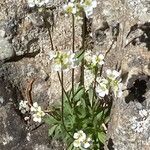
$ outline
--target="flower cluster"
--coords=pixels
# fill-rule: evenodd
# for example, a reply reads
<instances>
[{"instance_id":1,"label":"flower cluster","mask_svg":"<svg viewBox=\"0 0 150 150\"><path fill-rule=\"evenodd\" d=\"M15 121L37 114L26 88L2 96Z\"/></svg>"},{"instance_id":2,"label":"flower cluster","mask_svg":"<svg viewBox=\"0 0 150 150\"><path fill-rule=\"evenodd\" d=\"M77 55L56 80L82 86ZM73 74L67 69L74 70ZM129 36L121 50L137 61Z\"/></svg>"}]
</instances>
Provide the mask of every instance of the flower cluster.
<instances>
[{"instance_id":1,"label":"flower cluster","mask_svg":"<svg viewBox=\"0 0 150 150\"><path fill-rule=\"evenodd\" d=\"M96 87L96 92L99 97L104 97L104 96L109 94L108 80L99 78L97 78L97 83L98 83Z\"/></svg>"},{"instance_id":2,"label":"flower cluster","mask_svg":"<svg viewBox=\"0 0 150 150\"><path fill-rule=\"evenodd\" d=\"M25 101L21 100L19 104L19 110L20 110L22 114L24 114L30 110L28 103L28 101Z\"/></svg>"},{"instance_id":3,"label":"flower cluster","mask_svg":"<svg viewBox=\"0 0 150 150\"><path fill-rule=\"evenodd\" d=\"M140 110L139 113L140 116L139 117L135 117L135 115L131 120L130 118L131 125L131 129L135 131L137 133L147 132L148 128L149 130L150 124L149 126L150 122L150 111L148 110L142 109L144 110Z\"/></svg>"},{"instance_id":4,"label":"flower cluster","mask_svg":"<svg viewBox=\"0 0 150 150\"><path fill-rule=\"evenodd\" d=\"M104 63L104 56L101 54L95 53L97 54L92 54L92 52L91 51L87 51L86 53L85 51L85 62L86 64L85 65L91 70L96 68L97 66L98 68L101 67Z\"/></svg>"},{"instance_id":5,"label":"flower cluster","mask_svg":"<svg viewBox=\"0 0 150 150\"><path fill-rule=\"evenodd\" d=\"M76 14L77 10L77 8L74 2L72 0L70 3L69 1L67 5L66 3L63 7L63 8L67 14Z\"/></svg>"},{"instance_id":6,"label":"flower cluster","mask_svg":"<svg viewBox=\"0 0 150 150\"><path fill-rule=\"evenodd\" d=\"M113 70L108 69L106 72L106 78L100 79L102 78L97 78L97 82L96 91L99 97L105 97L103 96L108 95L109 91L112 90L115 96L116 97L120 97L122 94L122 88L123 84L121 83L120 76L121 73L115 70L111 71Z\"/></svg>"},{"instance_id":7,"label":"flower cluster","mask_svg":"<svg viewBox=\"0 0 150 150\"><path fill-rule=\"evenodd\" d=\"M73 14L77 16L77 17L81 15L81 11L82 9L85 13L87 18L89 18L89 16L91 16L93 12L93 10L97 5L97 4L96 0L81 0L80 2L76 2L76 0L72 0L70 1L66 4L65 4L63 8L67 14Z\"/></svg>"},{"instance_id":8,"label":"flower cluster","mask_svg":"<svg viewBox=\"0 0 150 150\"><path fill-rule=\"evenodd\" d=\"M59 71L63 70L67 71L72 68L75 68L78 64L77 57L76 59L75 53L68 52L64 52L58 51L55 53L54 52L51 54L50 55L51 58L49 59L53 60L53 67L55 71Z\"/></svg>"},{"instance_id":9,"label":"flower cluster","mask_svg":"<svg viewBox=\"0 0 150 150\"><path fill-rule=\"evenodd\" d=\"M39 107L36 101L35 104L34 102L32 107L31 105L31 112L34 112L32 116L33 117L33 121L41 123L40 122L42 121L42 117L46 115L45 114L42 110L40 106Z\"/></svg>"},{"instance_id":10,"label":"flower cluster","mask_svg":"<svg viewBox=\"0 0 150 150\"><path fill-rule=\"evenodd\" d=\"M88 52L85 52L84 56L85 64L84 77L85 85L84 83L85 87L85 88L87 91L92 84L94 82L96 70L100 70L100 68L104 63L104 57L103 55L98 53L94 54L93 55L91 51L86 51Z\"/></svg>"},{"instance_id":11,"label":"flower cluster","mask_svg":"<svg viewBox=\"0 0 150 150\"><path fill-rule=\"evenodd\" d=\"M36 6L41 7L48 4L51 0L29 0L27 1L30 8L31 7L35 7Z\"/></svg>"},{"instance_id":12,"label":"flower cluster","mask_svg":"<svg viewBox=\"0 0 150 150\"><path fill-rule=\"evenodd\" d=\"M91 138L87 137L85 133L81 130L79 131L76 133L75 132L73 138L75 139L73 143L74 147L81 148L85 148L85 149L89 148L92 144L92 142Z\"/></svg>"}]
</instances>

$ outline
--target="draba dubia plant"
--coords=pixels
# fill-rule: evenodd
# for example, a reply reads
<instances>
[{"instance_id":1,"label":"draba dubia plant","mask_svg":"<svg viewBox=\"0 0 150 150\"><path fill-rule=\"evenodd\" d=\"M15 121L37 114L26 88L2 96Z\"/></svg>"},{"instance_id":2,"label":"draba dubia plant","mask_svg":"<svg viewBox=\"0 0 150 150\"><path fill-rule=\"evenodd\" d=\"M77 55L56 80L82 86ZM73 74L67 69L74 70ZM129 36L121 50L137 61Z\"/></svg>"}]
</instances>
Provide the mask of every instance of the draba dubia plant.
<instances>
[{"instance_id":1,"label":"draba dubia plant","mask_svg":"<svg viewBox=\"0 0 150 150\"><path fill-rule=\"evenodd\" d=\"M120 97L122 94L122 85L120 76L121 72L114 70L107 69L105 73L103 73L103 66L105 63L105 55L103 55L99 52L94 52L91 50L87 50L85 45L86 35L85 31L86 25L87 20L92 17L93 10L97 5L96 0L67 0L63 7L63 10L66 16L70 15L72 18L72 49L68 51L60 50L55 50L53 45L53 41L50 28L48 28L50 39L52 51L50 54L50 60L54 69L57 73L58 77L61 87L61 103L48 109L52 111L44 111L36 102L29 105L27 101L21 101L19 105L19 109L23 114L30 113L34 121L40 123L42 120L49 124L49 136L54 139L64 142L64 146L66 150L82 150L86 149L93 150L98 150L102 149L106 139L107 127L110 111L112 99L115 97ZM77 21L79 20L83 22L82 27L82 47L79 51L75 50L75 20ZM29 7L35 7L41 11L39 12L46 13L46 5L48 5L51 0L28 0ZM70 71L71 70L72 74L71 89L67 91L64 86L64 72ZM81 68L81 78L79 83L74 82L75 77L74 73L76 68ZM44 22L47 23L49 22L43 17Z\"/></svg>"}]
</instances>

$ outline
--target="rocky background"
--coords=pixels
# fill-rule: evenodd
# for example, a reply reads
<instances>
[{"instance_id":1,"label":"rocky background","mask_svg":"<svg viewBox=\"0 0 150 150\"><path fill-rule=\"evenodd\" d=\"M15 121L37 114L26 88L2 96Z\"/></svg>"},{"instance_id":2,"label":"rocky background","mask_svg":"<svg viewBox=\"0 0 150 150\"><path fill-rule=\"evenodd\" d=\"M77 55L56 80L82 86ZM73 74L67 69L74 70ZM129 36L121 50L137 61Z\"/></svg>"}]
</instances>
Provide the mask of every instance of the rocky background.
<instances>
[{"instance_id":1,"label":"rocky background","mask_svg":"<svg viewBox=\"0 0 150 150\"><path fill-rule=\"evenodd\" d=\"M1 0L0 3L0 150L62 150L63 146L55 142L51 142L48 136L48 127L44 124L28 123L24 121L22 116L18 110L18 104L23 99L28 101L31 92L33 102L37 102L45 108L55 102L60 97L60 86L56 74L51 69L51 64L49 60L49 53L52 49L47 28L45 28L44 23L39 13L29 8L25 0ZM134 117L139 117L139 110L150 109L150 34L150 4L149 0L98 0L98 6L94 11L93 18L88 20L88 25L87 48L102 52L104 54L108 52L106 59L106 64L103 68L110 68L117 69L121 68L123 81L127 87L124 91L124 97L114 100L112 109L111 118L108 128L108 134L107 143L104 148L107 150L150 150L150 125L142 133L138 133L131 129L132 124L130 120ZM61 50L67 49L71 49L71 38L72 34L71 25L71 18L64 15L62 8L63 0L53 0L49 7L48 21L53 28L52 35L54 43L54 48ZM75 38L76 50L80 49L82 40L81 36L82 31L80 22L76 22L75 27L76 33ZM70 75L66 73L66 88L69 88ZM77 71L76 76L76 80L78 80L79 73Z\"/></svg>"}]
</instances>

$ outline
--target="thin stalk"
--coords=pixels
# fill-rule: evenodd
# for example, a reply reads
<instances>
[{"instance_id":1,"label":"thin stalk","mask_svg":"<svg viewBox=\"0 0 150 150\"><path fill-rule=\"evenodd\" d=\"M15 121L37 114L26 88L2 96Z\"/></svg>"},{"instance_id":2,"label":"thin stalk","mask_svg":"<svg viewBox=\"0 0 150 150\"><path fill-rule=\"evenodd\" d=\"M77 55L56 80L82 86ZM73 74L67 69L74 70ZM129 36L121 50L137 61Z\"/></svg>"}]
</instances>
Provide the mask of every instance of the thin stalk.
<instances>
[{"instance_id":1,"label":"thin stalk","mask_svg":"<svg viewBox=\"0 0 150 150\"><path fill-rule=\"evenodd\" d=\"M97 72L97 67L95 70L95 75L94 82L93 91L92 104L92 120L94 120L94 117L95 107L94 103L95 105L94 100L94 96L96 95L95 92L96 86Z\"/></svg>"},{"instance_id":2,"label":"thin stalk","mask_svg":"<svg viewBox=\"0 0 150 150\"><path fill-rule=\"evenodd\" d=\"M64 92L67 98L70 105L71 106L72 106L70 100L66 91L63 85L63 83L60 75L59 72L57 72L58 78L62 88L63 88L63 92Z\"/></svg>"},{"instance_id":3,"label":"thin stalk","mask_svg":"<svg viewBox=\"0 0 150 150\"><path fill-rule=\"evenodd\" d=\"M75 50L75 19L73 14L72 17L72 41L73 39L72 44L72 51L74 54ZM72 96L74 96L74 67L72 70Z\"/></svg>"},{"instance_id":4,"label":"thin stalk","mask_svg":"<svg viewBox=\"0 0 150 150\"><path fill-rule=\"evenodd\" d=\"M75 50L75 18L73 14L72 16L72 30L73 36L72 34L73 38L72 36L73 40L73 42L72 45L73 43L72 47L72 51L74 54Z\"/></svg>"},{"instance_id":5,"label":"thin stalk","mask_svg":"<svg viewBox=\"0 0 150 150\"><path fill-rule=\"evenodd\" d=\"M61 107L62 119L62 123L65 130L70 137L73 138L72 136L68 131L65 125L64 118L64 90L62 89L64 89L63 85L64 85L63 75L63 71L61 71L61 78L59 72L58 73L59 80L61 80L61 87L62 85L61 91L62 95L61 93Z\"/></svg>"},{"instance_id":6,"label":"thin stalk","mask_svg":"<svg viewBox=\"0 0 150 150\"><path fill-rule=\"evenodd\" d=\"M47 15L45 14L44 18L43 16L44 23L47 29L48 29L48 33L50 40L51 45L51 49L54 50L54 47L51 33L50 25L45 16ZM45 13L46 13L46 12L45 11Z\"/></svg>"},{"instance_id":7,"label":"thin stalk","mask_svg":"<svg viewBox=\"0 0 150 150\"><path fill-rule=\"evenodd\" d=\"M95 76L94 80L93 93L92 102L94 105L94 99L96 86L97 73L97 67L95 70Z\"/></svg>"},{"instance_id":8,"label":"thin stalk","mask_svg":"<svg viewBox=\"0 0 150 150\"><path fill-rule=\"evenodd\" d=\"M48 32L50 39L51 47L53 51L54 49L53 42L51 32L49 25L47 28L48 28Z\"/></svg>"},{"instance_id":9,"label":"thin stalk","mask_svg":"<svg viewBox=\"0 0 150 150\"><path fill-rule=\"evenodd\" d=\"M87 21L85 13L83 11L83 19L82 32L82 48L80 48L84 51L82 52L85 52L85 43L86 39L87 25L86 21L87 23ZM81 64L81 73L80 84L83 85L84 85L84 59L83 57Z\"/></svg>"}]
</instances>

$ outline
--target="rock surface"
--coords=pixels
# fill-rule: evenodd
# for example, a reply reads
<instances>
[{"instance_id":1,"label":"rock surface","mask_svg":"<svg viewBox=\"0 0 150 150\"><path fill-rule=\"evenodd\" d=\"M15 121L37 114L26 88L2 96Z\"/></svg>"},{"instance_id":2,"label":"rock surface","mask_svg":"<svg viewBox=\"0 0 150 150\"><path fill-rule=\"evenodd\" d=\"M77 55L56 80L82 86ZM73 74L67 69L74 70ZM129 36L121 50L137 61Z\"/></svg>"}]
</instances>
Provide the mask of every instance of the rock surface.
<instances>
[{"instance_id":1,"label":"rock surface","mask_svg":"<svg viewBox=\"0 0 150 150\"><path fill-rule=\"evenodd\" d=\"M28 89L31 88L31 93L33 102L38 102L44 108L56 101L60 96L60 85L57 76L57 74L52 71L51 64L49 60L49 53L52 49L52 45L50 44L49 33L43 22L41 14L35 10L29 9L26 2L21 0L1 0L0 5L0 123L0 149L3 150L49 150L47 149L56 150L63 149L61 145L54 142L51 143L47 135L48 126L42 125L36 128L34 124L29 125L23 120L22 116L18 110L18 103L22 100L28 100ZM110 68L117 69L121 68L123 77L124 84L129 86L129 90L125 90L123 98L114 101L113 104L111 116L112 117L108 129L108 141L104 149L115 150L148 150L150 146L150 134L147 129L141 134L135 133L130 127L132 126L129 120L138 115L139 110L144 109L150 109L149 100L149 87L150 65L150 5L148 0L98 0L98 7L94 10L93 19L88 20L87 48L96 51L101 51L104 55L107 51L106 64L103 69ZM62 10L62 6L63 2L60 0L55 0L50 6L48 17L49 23L53 30L51 32L54 44L54 48L61 50L70 50L72 47L71 35L72 31L71 22L71 16L66 18ZM80 24L76 21L75 26L76 33L75 36L75 44L76 50L81 49L82 35L82 29ZM135 92L140 91L133 87L136 80L144 80L145 85L146 87L140 97L135 96L136 94L129 91L133 88ZM65 74L67 90L71 78L70 74ZM132 100L127 100L126 97L133 95ZM78 80L78 71L76 71L77 76L76 80ZM144 101L140 101L136 99L143 99L144 96Z\"/></svg>"},{"instance_id":2,"label":"rock surface","mask_svg":"<svg viewBox=\"0 0 150 150\"><path fill-rule=\"evenodd\" d=\"M14 52L12 45L5 39L4 38L0 38L0 55L1 53L0 57L0 61L3 61L8 60L13 57L15 53Z\"/></svg>"}]
</instances>

